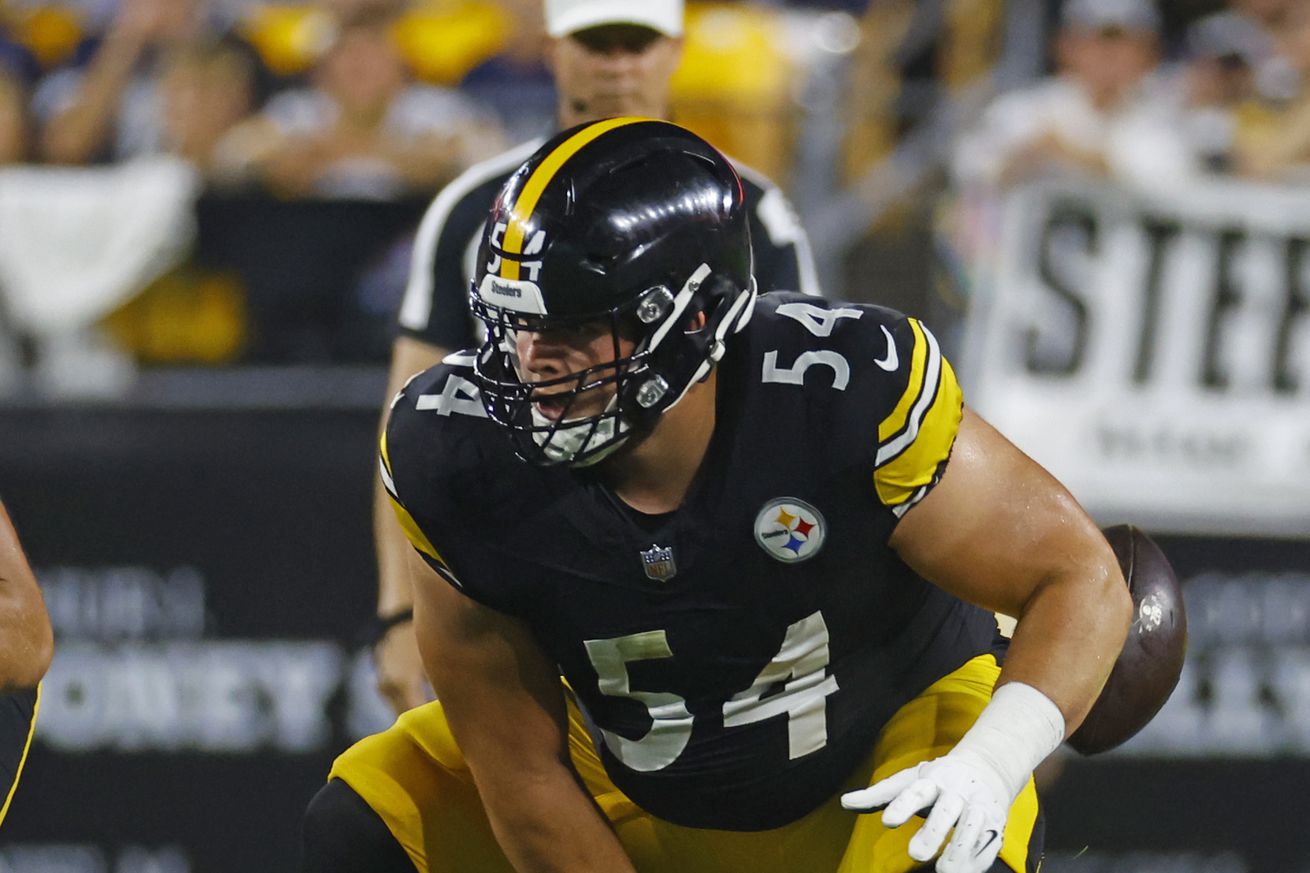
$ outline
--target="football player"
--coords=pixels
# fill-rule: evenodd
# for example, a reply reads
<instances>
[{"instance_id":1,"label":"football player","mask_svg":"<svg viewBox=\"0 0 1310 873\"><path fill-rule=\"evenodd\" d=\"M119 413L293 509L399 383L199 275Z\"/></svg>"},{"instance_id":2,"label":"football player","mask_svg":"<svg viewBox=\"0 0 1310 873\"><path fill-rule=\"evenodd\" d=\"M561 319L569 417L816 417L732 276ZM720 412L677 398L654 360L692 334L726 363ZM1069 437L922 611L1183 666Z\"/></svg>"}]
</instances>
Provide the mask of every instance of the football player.
<instances>
[{"instance_id":1,"label":"football player","mask_svg":"<svg viewBox=\"0 0 1310 873\"><path fill-rule=\"evenodd\" d=\"M50 665L53 653L53 634L42 596L23 552L4 506L0 503L0 825L7 814L25 763L33 732L39 701L39 683Z\"/></svg>"},{"instance_id":2,"label":"football player","mask_svg":"<svg viewBox=\"0 0 1310 873\"><path fill-rule=\"evenodd\" d=\"M557 114L561 130L591 120L620 115L667 116L670 79L680 59L683 18L683 0L547 0L544 5L548 52L558 95ZM479 340L466 302L477 244L491 204L507 177L542 143L539 139L481 163L451 182L433 202L419 228L409 284L399 316L400 332L394 343L387 402L411 375L438 363L448 352L471 347ZM386 495L379 486L376 493L374 523L379 572L378 618L373 627L379 690L398 714L430 698L409 619L413 596L404 563L409 546L395 522ZM818 285L807 238L783 193L770 180L745 167L737 166L744 188L748 218L756 248L756 279L762 291L781 289L817 294Z\"/></svg>"},{"instance_id":3,"label":"football player","mask_svg":"<svg viewBox=\"0 0 1310 873\"><path fill-rule=\"evenodd\" d=\"M963 405L961 390L932 333L919 321L886 309L784 293L757 296L743 189L733 166L704 141L669 122L624 117L584 125L551 139L506 182L485 225L471 298L486 341L413 379L395 399L381 446L381 477L412 546L418 642L438 697L340 755L306 820L308 871L640 871L644 873L902 873L935 863L941 873L1036 870L1042 832L1031 772L1085 717L1124 642L1132 607L1115 557L1098 529L1063 487ZM1018 617L1012 643L998 636L994 611Z\"/></svg>"}]
</instances>

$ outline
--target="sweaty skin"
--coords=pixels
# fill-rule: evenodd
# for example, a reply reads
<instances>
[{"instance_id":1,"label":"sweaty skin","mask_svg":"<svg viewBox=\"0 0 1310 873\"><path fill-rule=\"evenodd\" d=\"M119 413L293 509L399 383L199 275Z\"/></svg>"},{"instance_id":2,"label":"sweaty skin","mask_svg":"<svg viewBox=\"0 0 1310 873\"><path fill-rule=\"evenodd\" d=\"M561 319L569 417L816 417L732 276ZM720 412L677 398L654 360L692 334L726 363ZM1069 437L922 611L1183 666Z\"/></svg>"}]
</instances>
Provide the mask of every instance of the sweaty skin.
<instances>
[{"instance_id":1,"label":"sweaty skin","mask_svg":"<svg viewBox=\"0 0 1310 873\"><path fill-rule=\"evenodd\" d=\"M0 655L0 694L35 688L48 669L53 655L53 634L42 596L4 506L0 503L0 641L4 642Z\"/></svg>"}]
</instances>

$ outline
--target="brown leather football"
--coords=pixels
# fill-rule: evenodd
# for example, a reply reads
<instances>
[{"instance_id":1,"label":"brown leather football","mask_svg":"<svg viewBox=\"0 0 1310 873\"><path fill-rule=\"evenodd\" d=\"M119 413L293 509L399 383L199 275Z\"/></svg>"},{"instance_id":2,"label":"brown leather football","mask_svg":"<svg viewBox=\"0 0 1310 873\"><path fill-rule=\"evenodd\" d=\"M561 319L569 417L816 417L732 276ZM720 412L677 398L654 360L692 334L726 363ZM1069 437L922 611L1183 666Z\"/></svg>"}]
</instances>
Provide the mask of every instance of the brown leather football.
<instances>
[{"instance_id":1,"label":"brown leather football","mask_svg":"<svg viewBox=\"0 0 1310 873\"><path fill-rule=\"evenodd\" d=\"M1102 530L1118 559L1132 597L1133 619L1126 641L1107 682L1083 724L1069 737L1066 743L1084 755L1100 753L1120 745L1140 731L1164 705L1179 680L1186 652L1187 624L1181 589L1170 563L1153 540L1133 525L1118 525Z\"/></svg>"}]
</instances>

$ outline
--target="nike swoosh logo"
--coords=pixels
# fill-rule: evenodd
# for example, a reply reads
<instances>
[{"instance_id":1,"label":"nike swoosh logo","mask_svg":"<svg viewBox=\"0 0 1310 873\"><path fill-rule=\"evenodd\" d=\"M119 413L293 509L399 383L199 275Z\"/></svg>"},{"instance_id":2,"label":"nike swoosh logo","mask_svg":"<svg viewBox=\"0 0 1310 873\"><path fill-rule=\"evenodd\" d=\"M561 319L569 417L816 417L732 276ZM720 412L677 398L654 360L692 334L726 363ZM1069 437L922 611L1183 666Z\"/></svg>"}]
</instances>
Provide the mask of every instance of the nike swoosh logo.
<instances>
[{"instance_id":1,"label":"nike swoosh logo","mask_svg":"<svg viewBox=\"0 0 1310 873\"><path fill-rule=\"evenodd\" d=\"M998 830L988 830L986 833L987 839L974 851L974 857L978 857L984 854L990 846L999 836Z\"/></svg>"},{"instance_id":2,"label":"nike swoosh logo","mask_svg":"<svg viewBox=\"0 0 1310 873\"><path fill-rule=\"evenodd\" d=\"M874 363L882 369L889 372L895 371L899 365L898 355L895 343L891 334L885 325L880 325L882 331L887 339L888 347L887 355L883 358L875 358Z\"/></svg>"}]
</instances>

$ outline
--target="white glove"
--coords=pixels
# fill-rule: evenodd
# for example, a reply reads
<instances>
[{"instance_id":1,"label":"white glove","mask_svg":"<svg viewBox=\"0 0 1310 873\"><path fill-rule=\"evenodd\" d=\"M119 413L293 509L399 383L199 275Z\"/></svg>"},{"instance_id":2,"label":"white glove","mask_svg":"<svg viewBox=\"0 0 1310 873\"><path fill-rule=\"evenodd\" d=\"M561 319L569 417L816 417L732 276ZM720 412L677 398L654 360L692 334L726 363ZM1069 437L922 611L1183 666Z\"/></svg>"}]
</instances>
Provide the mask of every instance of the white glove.
<instances>
[{"instance_id":1,"label":"white glove","mask_svg":"<svg viewBox=\"0 0 1310 873\"><path fill-rule=\"evenodd\" d=\"M925 822L910 841L908 848L910 857L917 861L928 861L936 855L951 827L955 828L954 836L936 864L937 873L985 873L993 864L1001 848L1010 799L1005 797L1002 779L981 762L972 762L966 757L948 755L901 771L866 788L844 794L841 799L844 809L868 813L884 806L882 821L889 829L901 826L916 812L931 807Z\"/></svg>"},{"instance_id":2,"label":"white glove","mask_svg":"<svg viewBox=\"0 0 1310 873\"><path fill-rule=\"evenodd\" d=\"M924 823L908 844L911 859L924 862L935 856L952 827L955 833L936 865L937 873L984 873L991 867L1001 848L1009 809L1031 777L1032 770L1064 740L1064 719L1056 704L1035 688L1016 681L999 687L974 724L947 755L900 771L868 788L845 793L840 800L845 809L868 813L886 805L881 822L890 829L901 826L916 812L931 807Z\"/></svg>"}]
</instances>

